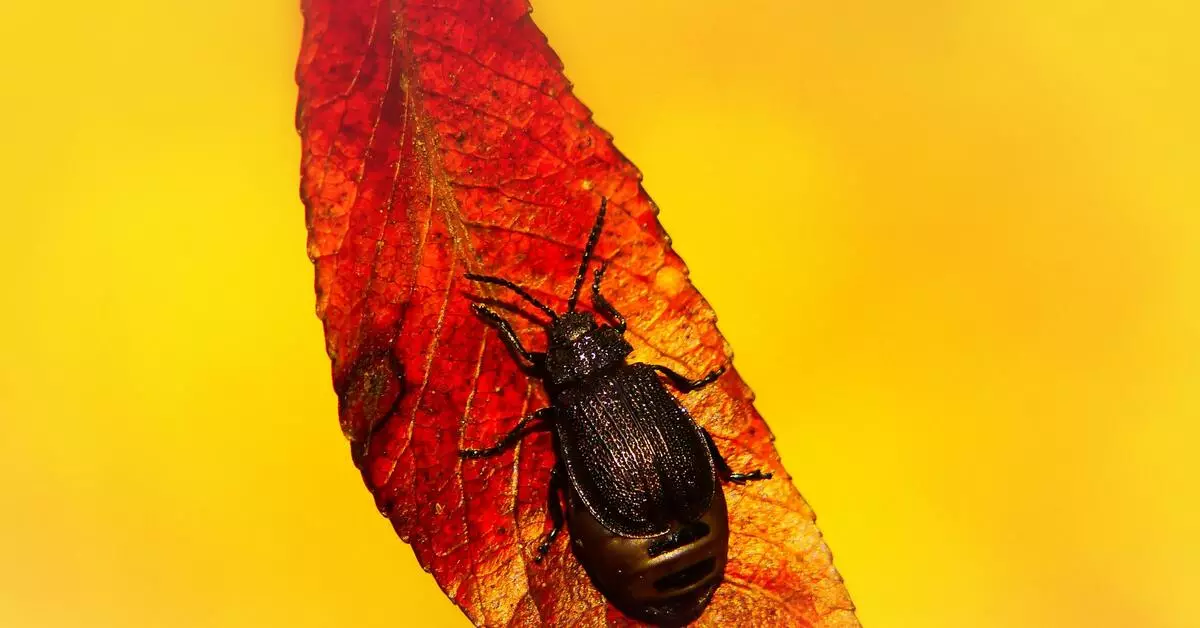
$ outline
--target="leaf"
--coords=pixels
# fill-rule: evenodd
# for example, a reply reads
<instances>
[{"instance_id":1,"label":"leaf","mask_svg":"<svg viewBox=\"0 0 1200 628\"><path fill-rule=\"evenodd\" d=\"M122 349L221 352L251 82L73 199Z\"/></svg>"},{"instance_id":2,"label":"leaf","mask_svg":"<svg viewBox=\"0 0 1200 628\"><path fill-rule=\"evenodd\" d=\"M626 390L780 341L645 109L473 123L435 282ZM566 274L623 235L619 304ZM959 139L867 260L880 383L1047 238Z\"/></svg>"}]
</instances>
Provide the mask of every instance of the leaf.
<instances>
[{"instance_id":1,"label":"leaf","mask_svg":"<svg viewBox=\"0 0 1200 628\"><path fill-rule=\"evenodd\" d=\"M700 374L729 361L730 351L715 326L715 314L687 279L686 267L672 249L635 169L572 93L560 63L532 21L525 1L306 0L303 42L298 65L298 127L303 140L302 189L309 231L309 253L316 270L317 311L324 324L342 425L356 463L379 508L449 596L479 625L597 625L628 622L595 591L564 541L539 565L532 561L539 538L547 529L547 483L554 456L548 434L530 435L514 452L486 460L461 461L458 449L491 445L521 417L548 403L539 384L522 374L494 331L470 312L471 294L497 294L463 280L466 271L511 277L561 310L601 195L610 199L609 217L596 255L613 262L604 285L611 301L629 317L634 360L667 365L685 374ZM733 370L716 384L682 399L694 417L711 432L735 468L772 470L778 480L726 488L731 516L731 546L726 578L699 624L857 626L853 607L807 505L787 478L747 386ZM530 321L518 318L520 335L536 348L545 338Z\"/></svg>"}]
</instances>

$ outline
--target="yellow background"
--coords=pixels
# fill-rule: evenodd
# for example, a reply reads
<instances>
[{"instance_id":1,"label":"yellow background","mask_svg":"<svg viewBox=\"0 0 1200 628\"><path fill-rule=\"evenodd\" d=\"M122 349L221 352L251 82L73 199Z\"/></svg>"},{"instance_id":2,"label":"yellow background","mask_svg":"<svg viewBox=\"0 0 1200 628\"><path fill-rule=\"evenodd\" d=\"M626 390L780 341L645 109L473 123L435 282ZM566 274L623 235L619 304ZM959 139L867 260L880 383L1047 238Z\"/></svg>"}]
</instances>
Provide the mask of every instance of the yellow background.
<instances>
[{"instance_id":1,"label":"yellow background","mask_svg":"<svg viewBox=\"0 0 1200 628\"><path fill-rule=\"evenodd\" d=\"M1200 426L1200 62L1196 2L1029 0L883 2L544 0L534 12L599 121L637 164L699 286L712 301L796 482L812 504L867 626L1200 626ZM0 277L0 626L392 626L465 624L374 510L341 440L305 254L292 76L301 22L294 2L5 2L0 10Z\"/></svg>"}]
</instances>

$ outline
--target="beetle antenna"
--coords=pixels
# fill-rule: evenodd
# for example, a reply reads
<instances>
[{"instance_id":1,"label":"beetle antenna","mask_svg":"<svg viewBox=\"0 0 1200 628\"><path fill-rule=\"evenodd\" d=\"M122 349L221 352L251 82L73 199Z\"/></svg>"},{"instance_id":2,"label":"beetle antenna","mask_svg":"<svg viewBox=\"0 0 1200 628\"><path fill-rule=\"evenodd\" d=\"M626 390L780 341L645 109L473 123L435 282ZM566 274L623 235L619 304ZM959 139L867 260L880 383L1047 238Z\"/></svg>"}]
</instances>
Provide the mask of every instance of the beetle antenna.
<instances>
[{"instance_id":1,"label":"beetle antenna","mask_svg":"<svg viewBox=\"0 0 1200 628\"><path fill-rule=\"evenodd\" d=\"M581 289L586 277L588 264L598 241L601 231L607 207L607 198L602 197L600 206L596 221L591 231L587 242L571 296L568 301L568 312L574 312Z\"/></svg>"},{"instance_id":2,"label":"beetle antenna","mask_svg":"<svg viewBox=\"0 0 1200 628\"><path fill-rule=\"evenodd\" d=\"M541 302L526 291L509 280L498 277L479 275L471 273L464 274L466 279L473 281L501 286L509 289L528 302L532 304L548 315L553 320L557 320L558 316L553 310Z\"/></svg>"}]
</instances>

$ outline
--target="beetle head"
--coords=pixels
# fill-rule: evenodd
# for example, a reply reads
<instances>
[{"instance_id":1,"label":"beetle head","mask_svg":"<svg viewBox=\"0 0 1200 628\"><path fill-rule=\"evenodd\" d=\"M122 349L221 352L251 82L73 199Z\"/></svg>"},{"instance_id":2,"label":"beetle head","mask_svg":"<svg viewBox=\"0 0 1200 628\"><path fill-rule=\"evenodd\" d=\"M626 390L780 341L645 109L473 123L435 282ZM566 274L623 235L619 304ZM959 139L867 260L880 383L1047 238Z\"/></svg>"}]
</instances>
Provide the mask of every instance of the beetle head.
<instances>
[{"instance_id":1,"label":"beetle head","mask_svg":"<svg viewBox=\"0 0 1200 628\"><path fill-rule=\"evenodd\" d=\"M558 317L548 328L549 336L545 363L546 377L552 385L559 386L579 381L591 375L623 364L632 349L620 331L608 326L600 327L591 313L583 312L568 312Z\"/></svg>"},{"instance_id":2,"label":"beetle head","mask_svg":"<svg viewBox=\"0 0 1200 628\"><path fill-rule=\"evenodd\" d=\"M548 329L550 346L559 345L567 345L574 342L583 336L597 329L597 324L593 315L585 312L567 312L552 322Z\"/></svg>"}]
</instances>

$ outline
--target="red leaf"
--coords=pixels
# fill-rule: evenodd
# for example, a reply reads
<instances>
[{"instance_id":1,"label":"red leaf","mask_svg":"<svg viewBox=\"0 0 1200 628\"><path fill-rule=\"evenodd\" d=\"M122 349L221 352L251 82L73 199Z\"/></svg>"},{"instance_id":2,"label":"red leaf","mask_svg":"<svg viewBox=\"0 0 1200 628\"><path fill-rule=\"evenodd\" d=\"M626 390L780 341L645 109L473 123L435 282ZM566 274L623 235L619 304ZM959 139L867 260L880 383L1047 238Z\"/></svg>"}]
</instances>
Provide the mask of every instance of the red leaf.
<instances>
[{"instance_id":1,"label":"red leaf","mask_svg":"<svg viewBox=\"0 0 1200 628\"><path fill-rule=\"evenodd\" d=\"M614 262L606 280L607 295L630 319L631 360L664 364L686 374L700 374L729 361L729 352L709 306L692 286L639 182L641 174L615 148L563 77L561 64L532 21L525 1L306 0L304 40L297 71L300 88L298 126L303 140L302 195L308 211L309 253L316 267L317 311L324 323L343 429L351 444L353 457L379 507L446 592L478 625L597 624L624 619L596 592L563 541L541 565L532 561L539 537L547 530L547 481L554 457L548 434L531 435L513 452L490 460L462 461L458 449L492 444L522 416L547 403L540 385L524 376L493 330L471 313L469 295L487 291L462 279L469 270L511 278L561 310L601 196L610 198L610 212L596 255ZM735 468L773 470L777 480L727 488L732 543L725 580L699 624L857 626L851 603L807 505L786 478L767 427L751 404L753 394L733 371L716 384L682 399L695 418L711 432ZM535 347L544 339L526 320L518 333Z\"/></svg>"}]
</instances>

